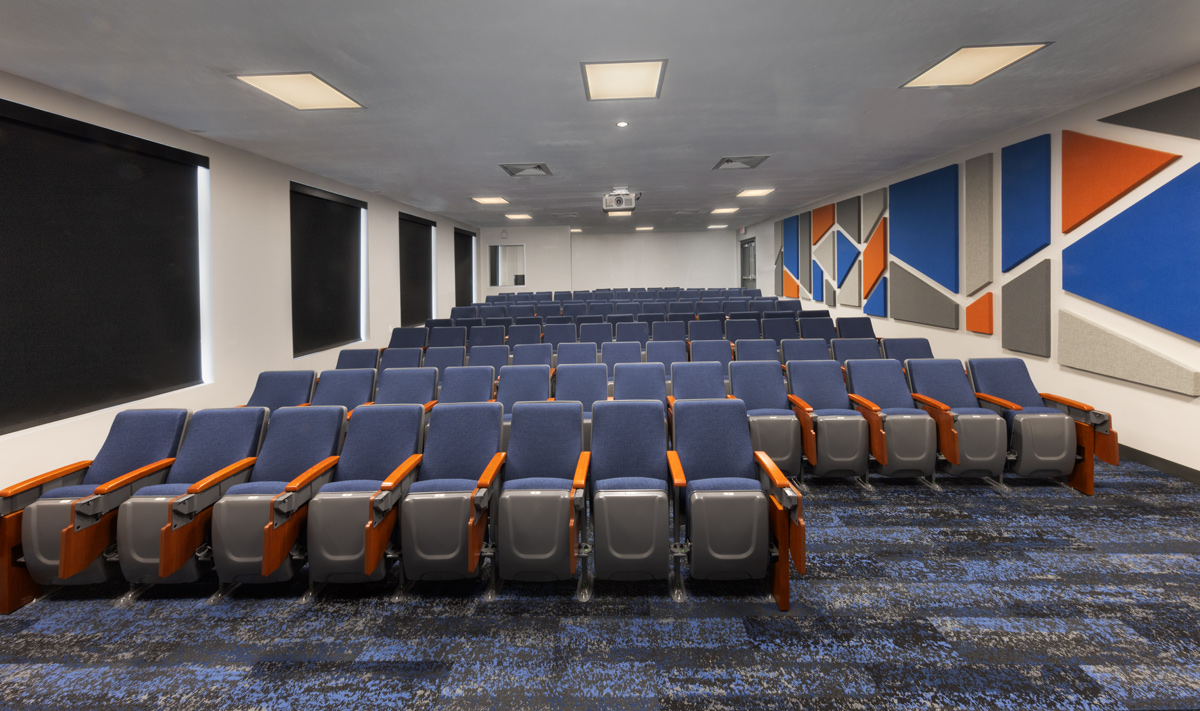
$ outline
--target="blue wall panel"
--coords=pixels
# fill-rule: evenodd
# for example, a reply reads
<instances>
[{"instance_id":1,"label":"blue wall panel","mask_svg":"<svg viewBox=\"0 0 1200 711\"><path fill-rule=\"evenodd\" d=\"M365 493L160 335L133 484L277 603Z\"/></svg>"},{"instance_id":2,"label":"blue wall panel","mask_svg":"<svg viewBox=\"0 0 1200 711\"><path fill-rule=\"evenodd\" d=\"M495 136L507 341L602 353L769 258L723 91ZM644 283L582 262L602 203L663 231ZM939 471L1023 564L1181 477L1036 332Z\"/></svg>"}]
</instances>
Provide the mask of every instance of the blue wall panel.
<instances>
[{"instance_id":1,"label":"blue wall panel","mask_svg":"<svg viewBox=\"0 0 1200 711\"><path fill-rule=\"evenodd\" d=\"M956 294L959 290L959 170L956 164L891 185L889 189L890 208L889 223L891 253Z\"/></svg>"},{"instance_id":2,"label":"blue wall panel","mask_svg":"<svg viewBox=\"0 0 1200 711\"><path fill-rule=\"evenodd\" d=\"M846 235L839 231L837 234L837 253L836 257L837 267L837 284L840 288L844 283L856 259L858 258L859 252L854 243L849 240Z\"/></svg>"},{"instance_id":3,"label":"blue wall panel","mask_svg":"<svg viewBox=\"0 0 1200 711\"><path fill-rule=\"evenodd\" d=\"M1051 203L1051 136L1046 134L1003 148L1001 154L1001 217L1002 239L1002 270L1006 273L1051 243L1050 215Z\"/></svg>"},{"instance_id":4,"label":"blue wall panel","mask_svg":"<svg viewBox=\"0 0 1200 711\"><path fill-rule=\"evenodd\" d=\"M814 301L824 301L824 279L823 270L816 261L812 261L813 279L813 285L812 292Z\"/></svg>"},{"instance_id":5,"label":"blue wall panel","mask_svg":"<svg viewBox=\"0 0 1200 711\"><path fill-rule=\"evenodd\" d=\"M793 277L799 278L799 216L793 216L783 220L782 228L784 267Z\"/></svg>"},{"instance_id":6,"label":"blue wall panel","mask_svg":"<svg viewBox=\"0 0 1200 711\"><path fill-rule=\"evenodd\" d=\"M1200 279L1196 279L1200 258L1200 169L1197 165L1099 227L1063 251L1063 288L1078 295L1200 342Z\"/></svg>"},{"instance_id":7,"label":"blue wall panel","mask_svg":"<svg viewBox=\"0 0 1200 711\"><path fill-rule=\"evenodd\" d=\"M863 309L867 315L885 317L888 315L887 302L887 277L883 277L866 302Z\"/></svg>"}]
</instances>

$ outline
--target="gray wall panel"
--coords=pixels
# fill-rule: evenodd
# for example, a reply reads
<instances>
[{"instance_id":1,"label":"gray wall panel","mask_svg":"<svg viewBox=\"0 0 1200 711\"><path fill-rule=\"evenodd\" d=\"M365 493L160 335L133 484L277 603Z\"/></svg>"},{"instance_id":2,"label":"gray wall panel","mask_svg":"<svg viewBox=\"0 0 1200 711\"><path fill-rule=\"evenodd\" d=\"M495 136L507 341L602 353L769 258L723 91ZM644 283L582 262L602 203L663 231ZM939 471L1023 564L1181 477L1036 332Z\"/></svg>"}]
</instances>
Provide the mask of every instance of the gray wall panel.
<instances>
[{"instance_id":1,"label":"gray wall panel","mask_svg":"<svg viewBox=\"0 0 1200 711\"><path fill-rule=\"evenodd\" d=\"M799 273L797 277L798 282L802 289L806 290L805 296L811 295L813 287L811 263L812 259L811 212L807 212L798 216L799 225L798 230L799 237L798 242L798 255Z\"/></svg>"},{"instance_id":2,"label":"gray wall panel","mask_svg":"<svg viewBox=\"0 0 1200 711\"><path fill-rule=\"evenodd\" d=\"M857 196L840 202L836 203L836 222L851 239L858 243L863 240L861 225L860 211L861 199Z\"/></svg>"},{"instance_id":3,"label":"gray wall panel","mask_svg":"<svg viewBox=\"0 0 1200 711\"><path fill-rule=\"evenodd\" d=\"M862 197L863 233L863 240L868 239L873 232L880 219L886 211L888 206L888 193L887 188L881 188L866 194Z\"/></svg>"},{"instance_id":4,"label":"gray wall panel","mask_svg":"<svg viewBox=\"0 0 1200 711\"><path fill-rule=\"evenodd\" d=\"M861 307L862 303L862 260L858 258L855 262L847 276L840 290L840 301L843 306L850 306Z\"/></svg>"},{"instance_id":5,"label":"gray wall panel","mask_svg":"<svg viewBox=\"0 0 1200 711\"><path fill-rule=\"evenodd\" d=\"M960 308L957 302L941 293L937 288L925 282L913 272L892 261L890 265L889 279L890 315L898 320L958 330L960 319Z\"/></svg>"},{"instance_id":6,"label":"gray wall panel","mask_svg":"<svg viewBox=\"0 0 1200 711\"><path fill-rule=\"evenodd\" d=\"M1050 288L1051 265L1048 259L1042 261L1002 287L1002 320L1001 331L1003 348L1039 356L1049 356L1051 351L1051 321Z\"/></svg>"},{"instance_id":7,"label":"gray wall panel","mask_svg":"<svg viewBox=\"0 0 1200 711\"><path fill-rule=\"evenodd\" d=\"M989 153L966 161L965 179L965 290L967 295L973 295L993 282L993 154Z\"/></svg>"},{"instance_id":8,"label":"gray wall panel","mask_svg":"<svg viewBox=\"0 0 1200 711\"><path fill-rule=\"evenodd\" d=\"M1059 310L1058 324L1058 360L1062 365L1195 397L1200 396L1200 373L1190 367L1147 348L1126 337L1069 312Z\"/></svg>"}]
</instances>

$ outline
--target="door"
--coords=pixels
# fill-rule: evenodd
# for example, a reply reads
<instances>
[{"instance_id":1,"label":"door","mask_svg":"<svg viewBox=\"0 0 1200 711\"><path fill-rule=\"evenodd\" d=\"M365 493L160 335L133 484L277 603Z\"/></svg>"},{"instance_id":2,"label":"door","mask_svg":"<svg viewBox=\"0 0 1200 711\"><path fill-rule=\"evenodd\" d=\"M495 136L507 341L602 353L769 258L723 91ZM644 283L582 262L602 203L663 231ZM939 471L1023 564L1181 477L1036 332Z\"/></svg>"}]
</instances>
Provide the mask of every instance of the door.
<instances>
[{"instance_id":1,"label":"door","mask_svg":"<svg viewBox=\"0 0 1200 711\"><path fill-rule=\"evenodd\" d=\"M455 306L469 306L474 300L474 290L473 259L475 234L455 228L454 241L455 273Z\"/></svg>"},{"instance_id":2,"label":"door","mask_svg":"<svg viewBox=\"0 0 1200 711\"><path fill-rule=\"evenodd\" d=\"M757 288L756 283L755 239L753 238L740 242L740 261L741 287L747 289Z\"/></svg>"},{"instance_id":3,"label":"door","mask_svg":"<svg viewBox=\"0 0 1200 711\"><path fill-rule=\"evenodd\" d=\"M423 326L425 320L432 317L432 276L433 270L432 225L410 220L402 213L399 222L399 264L401 295L401 326Z\"/></svg>"}]
</instances>

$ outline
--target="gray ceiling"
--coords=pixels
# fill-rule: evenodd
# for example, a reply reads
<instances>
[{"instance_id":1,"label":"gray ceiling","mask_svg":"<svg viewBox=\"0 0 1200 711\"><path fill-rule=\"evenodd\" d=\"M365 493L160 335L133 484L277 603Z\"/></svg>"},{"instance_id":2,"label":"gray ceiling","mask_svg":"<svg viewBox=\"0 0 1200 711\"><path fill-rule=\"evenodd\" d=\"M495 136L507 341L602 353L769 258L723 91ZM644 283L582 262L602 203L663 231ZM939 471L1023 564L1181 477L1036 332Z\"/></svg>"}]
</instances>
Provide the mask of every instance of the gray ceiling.
<instances>
[{"instance_id":1,"label":"gray ceiling","mask_svg":"<svg viewBox=\"0 0 1200 711\"><path fill-rule=\"evenodd\" d=\"M503 212L530 212L536 225L574 225L589 231L621 231L645 224L664 230L704 229L714 207L741 205L742 211L719 220L736 227L783 215L790 209L1200 61L1200 2L1126 0L674 0L589 2L541 0L124 0L113 2L0 0L0 69L175 126L477 226L511 225ZM1052 46L971 88L902 90L898 87L962 45L1053 41ZM588 103L584 98L580 61L668 58L661 99ZM229 77L234 74L313 71L365 105L365 110L298 112ZM645 193L633 219L605 218L599 198L617 184ZM720 156L770 153L771 158L753 171L712 171ZM505 162L547 162L553 177L511 178L497 166ZM776 187L768 198L734 200L743 187ZM512 206L476 206L472 195L504 195Z\"/></svg>"}]
</instances>

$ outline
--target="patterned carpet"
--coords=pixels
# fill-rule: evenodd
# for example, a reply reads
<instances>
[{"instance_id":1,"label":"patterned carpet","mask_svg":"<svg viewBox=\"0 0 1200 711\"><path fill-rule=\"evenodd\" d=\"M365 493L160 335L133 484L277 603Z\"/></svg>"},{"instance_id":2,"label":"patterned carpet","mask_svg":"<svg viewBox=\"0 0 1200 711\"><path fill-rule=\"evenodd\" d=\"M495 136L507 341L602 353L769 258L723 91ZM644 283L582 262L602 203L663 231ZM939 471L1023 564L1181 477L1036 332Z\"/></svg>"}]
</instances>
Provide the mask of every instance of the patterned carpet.
<instances>
[{"instance_id":1,"label":"patterned carpet","mask_svg":"<svg viewBox=\"0 0 1200 711\"><path fill-rule=\"evenodd\" d=\"M945 480L941 495L915 483L878 483L874 494L842 482L815 482L805 500L809 535L809 575L792 580L792 610L779 614L761 584L688 584L689 600L677 604L666 596L666 584L597 583L594 601L579 604L572 584L504 584L495 603L481 600L479 583L419 584L400 603L387 600L394 583L329 587L312 603L298 602L306 583L241 589L213 606L203 604L216 584L153 589L127 609L112 606L124 586L62 590L0 621L0 704L6 709L347 709L359 706L413 709L1200 709L1200 486L1134 464L1098 467L1096 497L1085 497L1055 485L1016 482L1011 496L1000 496L984 484Z\"/></svg>"}]
</instances>

